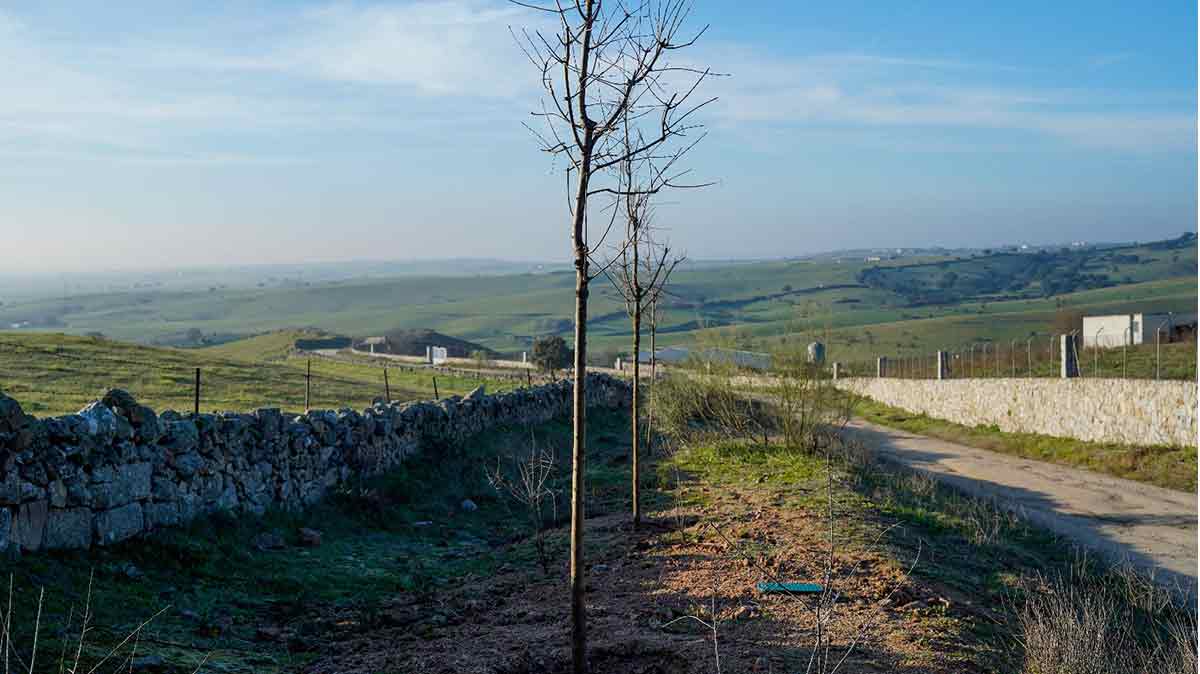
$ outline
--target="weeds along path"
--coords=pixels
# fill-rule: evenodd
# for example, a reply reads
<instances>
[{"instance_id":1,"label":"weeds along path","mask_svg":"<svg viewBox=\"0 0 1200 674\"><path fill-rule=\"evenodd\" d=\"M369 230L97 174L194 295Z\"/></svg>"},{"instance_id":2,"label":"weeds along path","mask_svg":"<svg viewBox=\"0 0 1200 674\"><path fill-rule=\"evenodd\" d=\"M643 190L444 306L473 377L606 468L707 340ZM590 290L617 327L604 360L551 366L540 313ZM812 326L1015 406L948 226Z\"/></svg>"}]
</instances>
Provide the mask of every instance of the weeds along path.
<instances>
[{"instance_id":1,"label":"weeds along path","mask_svg":"<svg viewBox=\"0 0 1200 674\"><path fill-rule=\"evenodd\" d=\"M1013 510L1033 522L1118 562L1128 562L1152 574L1167 585L1178 585L1194 597L1197 590L1197 495L1186 493L1073 468L1001 454L857 420L850 424L850 431L884 460L930 474L948 485L975 497L996 500L999 505Z\"/></svg>"}]
</instances>

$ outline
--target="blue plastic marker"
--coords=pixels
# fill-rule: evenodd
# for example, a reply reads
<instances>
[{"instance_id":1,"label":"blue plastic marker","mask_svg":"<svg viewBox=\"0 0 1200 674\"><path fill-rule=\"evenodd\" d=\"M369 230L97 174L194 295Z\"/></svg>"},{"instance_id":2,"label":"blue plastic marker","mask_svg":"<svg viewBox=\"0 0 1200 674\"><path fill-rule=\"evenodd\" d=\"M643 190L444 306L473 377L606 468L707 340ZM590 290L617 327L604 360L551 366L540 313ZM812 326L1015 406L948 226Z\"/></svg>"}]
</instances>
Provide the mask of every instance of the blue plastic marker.
<instances>
[{"instance_id":1,"label":"blue plastic marker","mask_svg":"<svg viewBox=\"0 0 1200 674\"><path fill-rule=\"evenodd\" d=\"M765 594L781 593L800 594L819 594L823 592L823 588L820 584L812 583L790 582L781 583L771 582L758 582L757 587L758 591Z\"/></svg>"}]
</instances>

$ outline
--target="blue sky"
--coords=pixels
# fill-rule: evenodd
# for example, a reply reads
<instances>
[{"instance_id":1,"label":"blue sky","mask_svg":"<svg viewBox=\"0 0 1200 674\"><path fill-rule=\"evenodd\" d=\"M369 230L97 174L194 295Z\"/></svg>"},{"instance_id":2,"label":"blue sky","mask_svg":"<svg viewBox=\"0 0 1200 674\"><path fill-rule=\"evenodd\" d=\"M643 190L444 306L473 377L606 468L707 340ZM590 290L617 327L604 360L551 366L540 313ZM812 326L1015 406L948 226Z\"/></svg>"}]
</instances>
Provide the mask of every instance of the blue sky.
<instances>
[{"instance_id":1,"label":"blue sky","mask_svg":"<svg viewBox=\"0 0 1200 674\"><path fill-rule=\"evenodd\" d=\"M4 3L0 14L0 267L7 271L154 267L205 264L466 256L564 260L569 246L561 176L520 124L539 101L538 81L509 36L509 27L533 24L539 18L509 3L450 0L388 3ZM730 74L707 87L721 99L706 111L710 135L690 159L697 175L719 182L708 190L675 195L659 206L658 219L676 243L696 258L795 255L840 247L954 245L1160 238L1196 228L1196 3L697 2L694 21L713 28L686 59Z\"/></svg>"}]
</instances>

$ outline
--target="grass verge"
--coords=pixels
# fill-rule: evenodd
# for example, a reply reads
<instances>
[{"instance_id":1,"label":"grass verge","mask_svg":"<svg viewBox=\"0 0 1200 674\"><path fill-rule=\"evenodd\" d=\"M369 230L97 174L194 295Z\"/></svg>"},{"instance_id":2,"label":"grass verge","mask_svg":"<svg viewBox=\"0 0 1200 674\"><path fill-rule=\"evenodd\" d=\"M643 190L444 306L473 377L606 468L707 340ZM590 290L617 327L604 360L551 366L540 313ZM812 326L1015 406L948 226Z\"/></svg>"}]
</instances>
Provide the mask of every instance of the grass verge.
<instances>
[{"instance_id":1,"label":"grass verge","mask_svg":"<svg viewBox=\"0 0 1200 674\"><path fill-rule=\"evenodd\" d=\"M1114 443L1094 442L1036 434L1003 432L994 426L967 426L914 413L861 397L855 408L856 414L867 421L890 427L1001 453L1085 469L1180 491L1193 492L1197 489L1197 447L1137 446Z\"/></svg>"},{"instance_id":2,"label":"grass verge","mask_svg":"<svg viewBox=\"0 0 1200 674\"><path fill-rule=\"evenodd\" d=\"M744 507L754 520L770 507L804 513L817 528L828 526L825 514L830 503L836 516L840 555L853 558L875 548L887 560L873 568L902 567L915 558L911 581L879 604L885 616L877 624L886 626L889 613L903 615L905 629L920 636L909 657L918 659L920 648L937 654L940 659L926 662L919 671L1038 672L1025 650L1029 635L1027 602L1067 586L1078 596L1096 596L1102 592L1130 650L1147 662L1183 642L1172 641L1173 626L1188 624L1188 611L1179 607L1169 593L1132 570L1110 567L1076 549L1073 545L991 503L962 495L926 476L904 472L876 463L863 448L847 448L834 455L832 498L826 503L826 459L773 444L734 442L685 447L659 466L659 481L667 485L684 473L689 479L678 483L676 497L703 512L718 513L736 521L729 508ZM858 602L870 589L870 578L845 588L846 602ZM804 554L795 550L763 549L764 560ZM791 570L798 580L820 580L802 565ZM1111 671L1144 671L1135 667Z\"/></svg>"}]
</instances>

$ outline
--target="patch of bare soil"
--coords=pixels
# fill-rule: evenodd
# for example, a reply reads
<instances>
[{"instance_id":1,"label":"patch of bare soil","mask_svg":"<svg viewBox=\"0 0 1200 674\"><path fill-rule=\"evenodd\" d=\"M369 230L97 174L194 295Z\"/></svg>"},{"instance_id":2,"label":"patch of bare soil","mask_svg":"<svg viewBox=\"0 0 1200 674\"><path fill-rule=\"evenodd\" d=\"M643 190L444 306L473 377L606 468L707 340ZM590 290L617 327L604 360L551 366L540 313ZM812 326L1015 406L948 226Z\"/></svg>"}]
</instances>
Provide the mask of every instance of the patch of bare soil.
<instances>
[{"instance_id":1,"label":"patch of bare soil","mask_svg":"<svg viewBox=\"0 0 1200 674\"><path fill-rule=\"evenodd\" d=\"M587 521L589 663L593 673L806 672L815 639L814 598L801 599L759 594L755 583L770 580L821 580L829 525L820 512L774 506L761 492L725 492L707 508L666 510L634 531L625 514L599 517ZM430 597L399 596L369 622L358 616L326 616L324 655L304 670L311 673L386 672L507 674L522 672L556 673L570 671L569 632L570 628L566 562L561 559L549 578L534 564L504 570L490 578L470 578L454 588ZM907 568L881 551L849 549L838 553L833 572L843 593L822 630L833 639L829 666L841 660L851 642L856 643L838 672L979 672L964 660L964 622L986 613L962 598L909 577ZM716 640L710 627L715 606Z\"/></svg>"}]
</instances>

